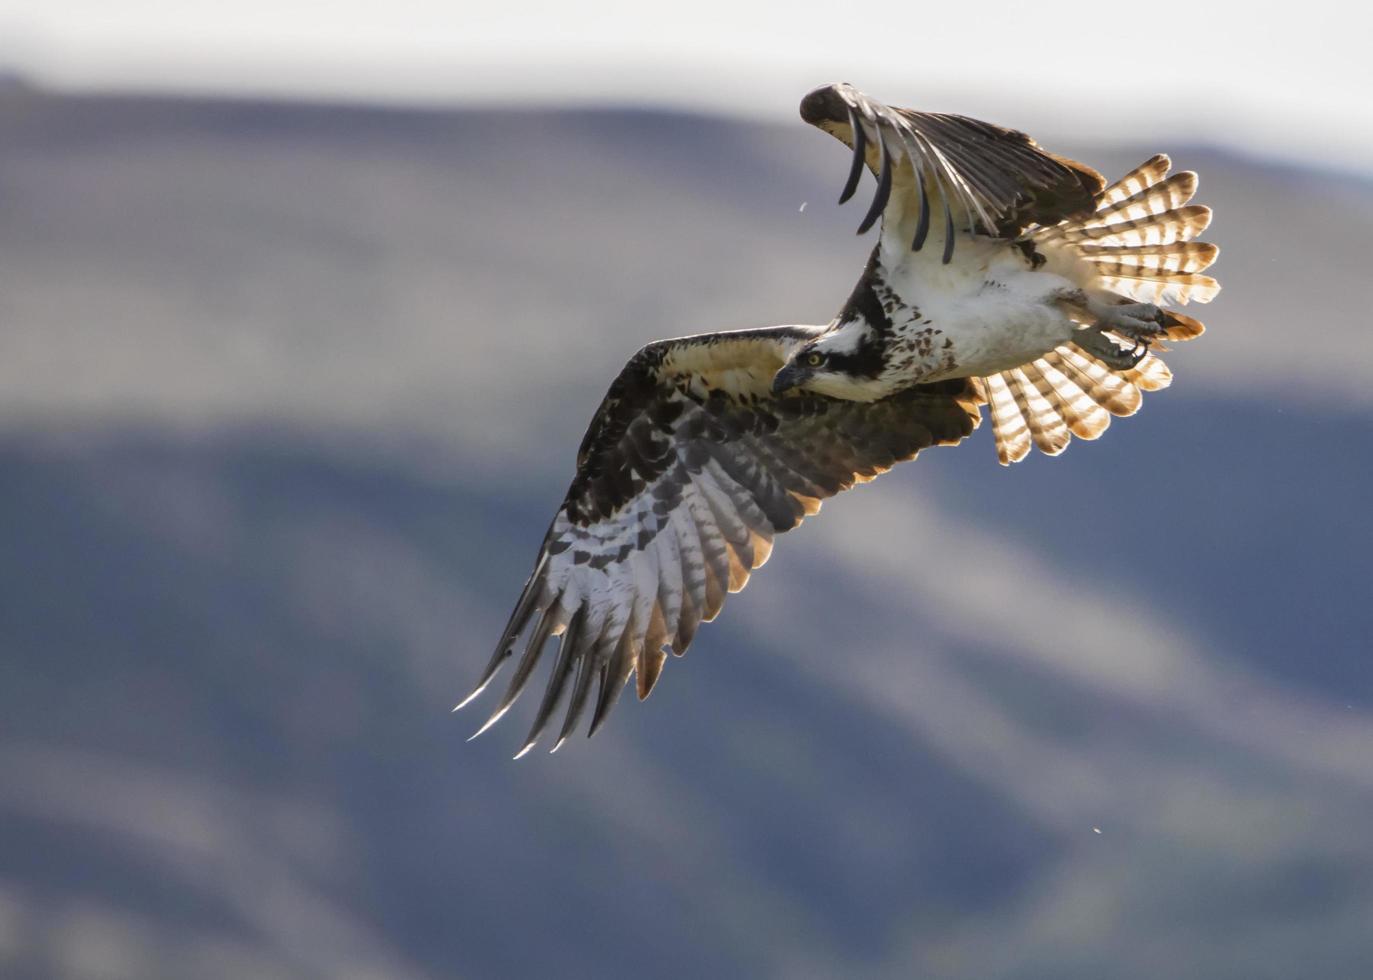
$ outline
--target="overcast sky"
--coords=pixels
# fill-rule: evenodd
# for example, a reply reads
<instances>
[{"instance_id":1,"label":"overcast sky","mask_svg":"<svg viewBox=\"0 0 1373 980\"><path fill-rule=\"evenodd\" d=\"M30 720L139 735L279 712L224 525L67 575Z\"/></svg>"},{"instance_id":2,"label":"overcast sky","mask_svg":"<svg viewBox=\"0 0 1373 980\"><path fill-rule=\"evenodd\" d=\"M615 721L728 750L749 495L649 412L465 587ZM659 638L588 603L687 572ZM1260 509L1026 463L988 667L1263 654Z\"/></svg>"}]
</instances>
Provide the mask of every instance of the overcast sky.
<instances>
[{"instance_id":1,"label":"overcast sky","mask_svg":"<svg viewBox=\"0 0 1373 980\"><path fill-rule=\"evenodd\" d=\"M789 119L802 92L826 81L848 80L892 103L968 112L1042 133L1112 138L1199 137L1281 156L1373 171L1373 69L1367 46L1373 19L1354 3L1249 4L983 3L798 2L770 5L744 0L698 0L688 5L617 2L391 0L387 2L275 0L0 0L0 62L43 84L69 90L163 90L396 102L620 103L668 105Z\"/></svg>"}]
</instances>

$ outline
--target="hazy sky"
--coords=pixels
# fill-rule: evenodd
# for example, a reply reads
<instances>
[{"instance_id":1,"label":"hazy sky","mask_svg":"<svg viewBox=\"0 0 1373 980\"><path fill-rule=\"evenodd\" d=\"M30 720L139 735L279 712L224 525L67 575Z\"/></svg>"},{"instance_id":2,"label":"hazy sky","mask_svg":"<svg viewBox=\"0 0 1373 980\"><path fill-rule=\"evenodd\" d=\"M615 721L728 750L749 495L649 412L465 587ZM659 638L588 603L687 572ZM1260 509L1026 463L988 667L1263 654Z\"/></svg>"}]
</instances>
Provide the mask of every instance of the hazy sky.
<instances>
[{"instance_id":1,"label":"hazy sky","mask_svg":"<svg viewBox=\"0 0 1373 980\"><path fill-rule=\"evenodd\" d=\"M800 93L823 82L846 79L895 103L969 112L1040 131L1123 139L1140 132L1204 138L1300 159L1332 159L1339 165L1373 171L1373 74L1366 48L1373 17L1350 3L1239 4L985 3L798 2L774 6L745 0L698 0L686 6L632 2L565 3L546 0L477 4L462 0L320 0L214 0L0 0L0 61L50 86L72 89L154 89L411 102L606 102L674 105L777 118L793 115Z\"/></svg>"}]
</instances>

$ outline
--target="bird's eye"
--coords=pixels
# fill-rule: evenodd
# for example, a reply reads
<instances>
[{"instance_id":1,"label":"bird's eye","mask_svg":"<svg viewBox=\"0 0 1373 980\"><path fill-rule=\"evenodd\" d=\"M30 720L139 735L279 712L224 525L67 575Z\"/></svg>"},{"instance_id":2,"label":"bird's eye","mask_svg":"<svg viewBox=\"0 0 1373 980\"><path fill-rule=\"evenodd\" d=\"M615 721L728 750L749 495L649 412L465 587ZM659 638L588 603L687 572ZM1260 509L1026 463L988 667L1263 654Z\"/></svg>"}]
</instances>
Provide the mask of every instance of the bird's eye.
<instances>
[{"instance_id":1,"label":"bird's eye","mask_svg":"<svg viewBox=\"0 0 1373 980\"><path fill-rule=\"evenodd\" d=\"M806 356L806 365L813 367L819 367L825 360L824 355L817 352L812 352Z\"/></svg>"}]
</instances>

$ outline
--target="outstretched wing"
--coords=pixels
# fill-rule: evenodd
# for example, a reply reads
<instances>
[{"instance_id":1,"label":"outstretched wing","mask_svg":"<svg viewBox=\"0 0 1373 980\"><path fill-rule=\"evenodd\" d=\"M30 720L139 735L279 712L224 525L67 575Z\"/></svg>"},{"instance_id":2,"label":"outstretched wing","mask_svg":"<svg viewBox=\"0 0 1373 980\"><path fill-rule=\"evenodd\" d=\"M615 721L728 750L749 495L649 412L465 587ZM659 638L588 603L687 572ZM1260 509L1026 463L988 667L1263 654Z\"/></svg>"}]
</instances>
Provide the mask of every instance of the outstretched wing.
<instances>
[{"instance_id":1,"label":"outstretched wing","mask_svg":"<svg viewBox=\"0 0 1373 980\"><path fill-rule=\"evenodd\" d=\"M522 754L536 743L570 683L571 695L555 750L575 728L595 687L597 696L589 733L595 733L632 672L637 673L640 698L650 692L666 660L665 646L684 654L700 622L717 616L726 593L742 590L752 570L767 561L774 535L789 530L819 509L821 500L872 478L929 446L957 443L979 423L978 395L971 382L961 380L914 388L884 400L862 404L803 392L773 396L770 382L794 347L815 335L805 328L780 327L652 343L632 358L611 387L582 442L577 472L490 663L466 703L482 691L527 632L526 646L506 692L483 731L502 716L526 686L550 636L559 635L558 655Z\"/></svg>"},{"instance_id":2,"label":"outstretched wing","mask_svg":"<svg viewBox=\"0 0 1373 980\"><path fill-rule=\"evenodd\" d=\"M861 235L882 216L884 235L897 234L917 251L924 247L934 224L934 235L942 240L942 262L950 262L957 236L979 234L1010 239L1030 224L1052 225L1063 219L1090 213L1106 182L1090 167L1045 151L1024 133L959 115L923 112L885 106L844 82L817 89L803 98L800 109L803 120L835 136L854 150L853 163L839 203L853 196L865 164L878 178L877 192L858 230Z\"/></svg>"}]
</instances>

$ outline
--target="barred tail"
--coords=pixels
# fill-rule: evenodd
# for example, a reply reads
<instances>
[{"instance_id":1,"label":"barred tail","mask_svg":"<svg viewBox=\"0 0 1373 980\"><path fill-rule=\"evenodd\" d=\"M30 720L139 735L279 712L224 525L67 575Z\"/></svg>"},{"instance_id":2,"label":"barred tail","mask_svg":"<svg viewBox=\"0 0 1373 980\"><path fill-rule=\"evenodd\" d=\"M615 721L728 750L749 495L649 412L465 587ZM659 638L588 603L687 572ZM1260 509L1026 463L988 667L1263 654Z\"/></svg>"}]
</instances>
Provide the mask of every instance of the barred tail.
<instances>
[{"instance_id":1,"label":"barred tail","mask_svg":"<svg viewBox=\"0 0 1373 980\"><path fill-rule=\"evenodd\" d=\"M1218 249L1214 244L1192 240L1209 226L1212 214L1208 207L1189 204L1197 188L1197 175L1189 171L1168 175L1171 161L1162 153L1143 163L1100 194L1095 212L1087 217L1033 230L1028 236L1057 269L1085 270L1090 287L1118 295L1124 300L1167 306L1212 300L1221 288L1214 278L1202 273L1216 260ZM1168 340L1190 340L1205 330L1202 324L1189 317L1171 313L1176 322L1168 324Z\"/></svg>"},{"instance_id":2,"label":"barred tail","mask_svg":"<svg viewBox=\"0 0 1373 980\"><path fill-rule=\"evenodd\" d=\"M1149 353L1133 368L1117 371L1075 344L1067 344L1025 365L983 379L993 425L998 458L1004 466L1023 459L1033 445L1048 455L1056 455L1065 449L1073 436L1088 440L1096 439L1108 428L1112 416L1130 416L1140 408L1143 392L1167 388L1172 376L1164 361Z\"/></svg>"},{"instance_id":3,"label":"barred tail","mask_svg":"<svg viewBox=\"0 0 1373 980\"><path fill-rule=\"evenodd\" d=\"M1221 289L1215 279L1202 273L1217 259L1217 246L1192 240L1210 224L1211 209L1190 203L1198 182L1192 172L1168 173L1172 161L1158 154L1100 193L1094 214L1029 231L1028 237L1053 270L1125 302L1146 302L1161 306L1210 301ZM1129 416L1139 409L1143 391L1161 390L1171 382L1171 371L1153 352L1146 355L1135 367L1118 371L1071 342L1027 364L983 379L1000 461L1005 465L1023 459L1033 445L1050 456L1062 452L1073 438L1096 439L1107 429L1112 416ZM1189 341L1205 332L1200 320L1165 309L1165 337L1171 341Z\"/></svg>"}]
</instances>

